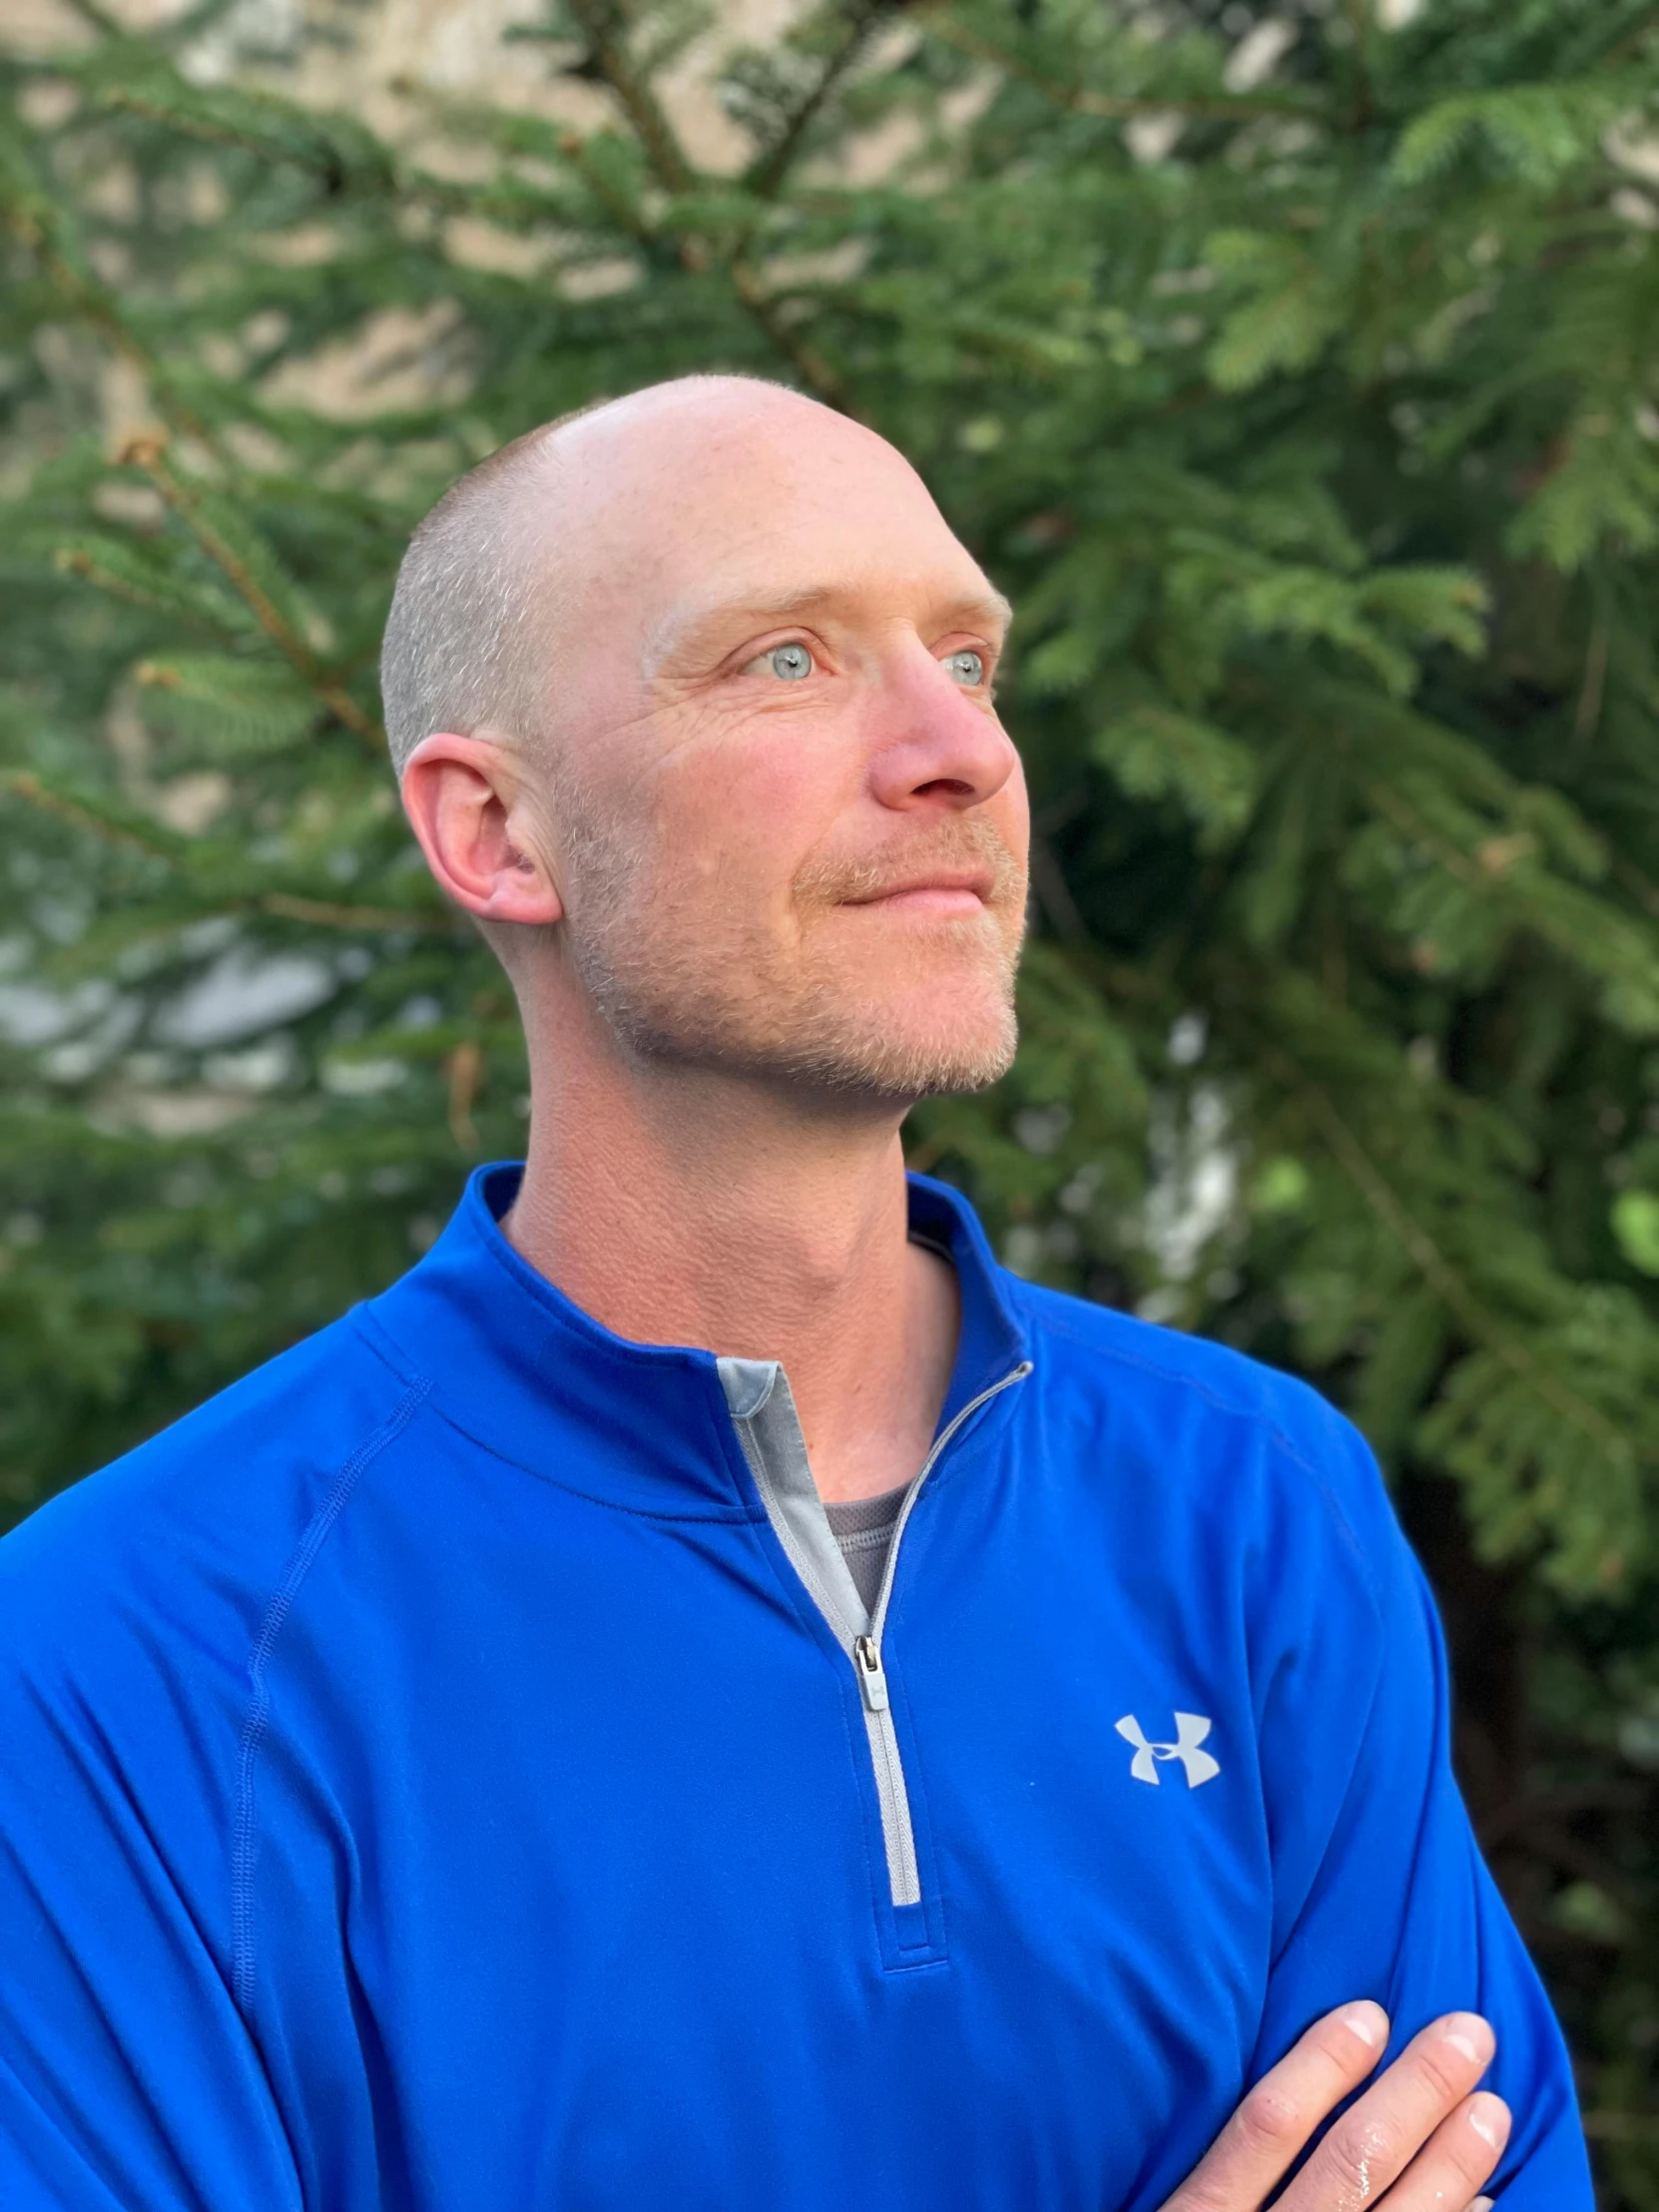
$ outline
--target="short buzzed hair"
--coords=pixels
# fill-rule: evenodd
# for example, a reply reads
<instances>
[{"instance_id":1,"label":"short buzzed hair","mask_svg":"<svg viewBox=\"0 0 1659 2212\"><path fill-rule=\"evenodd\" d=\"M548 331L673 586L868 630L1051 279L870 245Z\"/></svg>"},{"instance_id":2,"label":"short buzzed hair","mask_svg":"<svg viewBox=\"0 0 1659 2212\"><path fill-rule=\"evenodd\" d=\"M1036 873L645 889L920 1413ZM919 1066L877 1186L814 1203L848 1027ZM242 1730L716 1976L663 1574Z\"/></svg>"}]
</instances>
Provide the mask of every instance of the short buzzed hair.
<instances>
[{"instance_id":1,"label":"short buzzed hair","mask_svg":"<svg viewBox=\"0 0 1659 2212\"><path fill-rule=\"evenodd\" d=\"M545 444L563 424L592 409L584 407L530 431L499 448L454 483L419 524L400 566L382 643L380 674L383 713L392 763L399 776L422 739L439 730L467 736L486 723L523 742L536 735L539 656L528 648L543 611L544 565L535 558L531 492L546 467Z\"/></svg>"},{"instance_id":2,"label":"short buzzed hair","mask_svg":"<svg viewBox=\"0 0 1659 2212\"><path fill-rule=\"evenodd\" d=\"M525 433L492 453L455 482L419 524L401 564L384 633L380 664L382 707L392 763L399 777L422 739L438 731L469 735L483 727L530 746L545 736L549 593L555 566L537 540L538 514L532 494L551 477L549 443L564 425L615 402L601 397ZM788 391L775 380L740 372L700 372L665 380L665 384L760 383Z\"/></svg>"}]
</instances>

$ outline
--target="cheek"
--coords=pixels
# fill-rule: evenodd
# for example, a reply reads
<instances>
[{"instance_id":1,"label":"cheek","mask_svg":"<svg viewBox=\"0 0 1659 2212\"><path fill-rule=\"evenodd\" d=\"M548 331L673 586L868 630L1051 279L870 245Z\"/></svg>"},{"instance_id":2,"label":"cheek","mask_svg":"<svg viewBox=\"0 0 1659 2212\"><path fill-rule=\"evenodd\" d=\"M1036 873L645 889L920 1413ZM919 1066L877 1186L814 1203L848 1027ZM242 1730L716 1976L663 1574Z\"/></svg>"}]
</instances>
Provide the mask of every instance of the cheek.
<instances>
[{"instance_id":1,"label":"cheek","mask_svg":"<svg viewBox=\"0 0 1659 2212\"><path fill-rule=\"evenodd\" d=\"M751 734L683 763L661 782L658 826L670 866L730 893L747 907L786 897L797 871L829 834L848 799L804 728L780 734L775 727L762 738Z\"/></svg>"}]
</instances>

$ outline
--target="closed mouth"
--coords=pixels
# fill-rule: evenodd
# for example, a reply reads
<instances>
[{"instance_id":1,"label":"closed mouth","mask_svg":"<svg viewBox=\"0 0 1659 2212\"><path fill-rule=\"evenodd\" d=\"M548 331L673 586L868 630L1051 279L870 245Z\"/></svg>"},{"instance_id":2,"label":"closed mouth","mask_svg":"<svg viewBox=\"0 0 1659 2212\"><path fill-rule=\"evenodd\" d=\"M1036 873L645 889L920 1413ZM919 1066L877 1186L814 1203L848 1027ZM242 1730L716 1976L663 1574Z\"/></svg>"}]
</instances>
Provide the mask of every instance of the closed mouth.
<instances>
[{"instance_id":1,"label":"closed mouth","mask_svg":"<svg viewBox=\"0 0 1659 2212\"><path fill-rule=\"evenodd\" d=\"M993 877L986 871L940 872L900 881L871 894L844 902L856 905L909 903L937 907L943 910L968 910L970 904L983 906L989 903L993 885Z\"/></svg>"}]
</instances>

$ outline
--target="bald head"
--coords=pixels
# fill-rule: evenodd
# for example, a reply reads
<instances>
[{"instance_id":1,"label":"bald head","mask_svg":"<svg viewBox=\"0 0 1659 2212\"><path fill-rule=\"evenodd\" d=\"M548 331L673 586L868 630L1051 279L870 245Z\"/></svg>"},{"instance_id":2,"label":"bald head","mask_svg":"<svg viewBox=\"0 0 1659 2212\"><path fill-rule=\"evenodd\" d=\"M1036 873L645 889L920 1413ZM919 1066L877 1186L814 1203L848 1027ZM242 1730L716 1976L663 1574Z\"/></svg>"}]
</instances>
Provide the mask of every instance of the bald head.
<instances>
[{"instance_id":1,"label":"bald head","mask_svg":"<svg viewBox=\"0 0 1659 2212\"><path fill-rule=\"evenodd\" d=\"M384 635L380 673L384 716L392 759L399 776L416 746L432 732L490 733L529 746L546 739L560 632L608 557L627 561L632 528L668 521L675 501L676 452L690 457L725 432L772 429L805 411L876 446L883 442L786 386L747 376L694 374L574 411L517 438L485 459L451 486L418 527L402 562Z\"/></svg>"}]
</instances>

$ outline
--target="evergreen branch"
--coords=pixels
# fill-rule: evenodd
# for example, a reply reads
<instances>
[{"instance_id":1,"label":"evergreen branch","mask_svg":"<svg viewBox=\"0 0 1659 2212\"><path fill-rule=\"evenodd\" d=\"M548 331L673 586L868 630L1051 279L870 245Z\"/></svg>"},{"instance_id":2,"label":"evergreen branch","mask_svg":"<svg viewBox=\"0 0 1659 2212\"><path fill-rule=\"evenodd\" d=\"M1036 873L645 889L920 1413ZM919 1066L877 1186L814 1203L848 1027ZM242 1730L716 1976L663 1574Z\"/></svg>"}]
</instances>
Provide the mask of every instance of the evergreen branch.
<instances>
[{"instance_id":1,"label":"evergreen branch","mask_svg":"<svg viewBox=\"0 0 1659 2212\"><path fill-rule=\"evenodd\" d=\"M621 27L605 0L569 0L572 13L587 39L592 65L615 92L660 180L676 194L692 190L696 174L667 118L640 72L636 69L618 33Z\"/></svg>"},{"instance_id":2,"label":"evergreen branch","mask_svg":"<svg viewBox=\"0 0 1659 2212\"><path fill-rule=\"evenodd\" d=\"M149 837L129 825L114 823L64 794L51 789L32 771L10 771L0 774L0 785L18 798L76 830L107 844L176 865L180 854L176 842L159 834Z\"/></svg>"},{"instance_id":3,"label":"evergreen branch","mask_svg":"<svg viewBox=\"0 0 1659 2212\"><path fill-rule=\"evenodd\" d=\"M1132 120L1143 117L1176 115L1192 119L1243 122L1273 115L1305 121L1320 112L1313 103L1271 96L1217 94L1176 96L1106 94L1051 79L995 42L946 18L928 13L927 27L932 35L972 57L990 63L1042 93L1068 111L1106 120Z\"/></svg>"},{"instance_id":4,"label":"evergreen branch","mask_svg":"<svg viewBox=\"0 0 1659 2212\"><path fill-rule=\"evenodd\" d=\"M1614 1422L1539 1363L1535 1354L1504 1330L1388 1183L1329 1095L1282 1047L1258 1038L1258 1052L1271 1074L1298 1098L1332 1153L1373 1211L1402 1247L1423 1280L1474 1341L1525 1383L1553 1410L1606 1448L1622 1455L1628 1442Z\"/></svg>"},{"instance_id":5,"label":"evergreen branch","mask_svg":"<svg viewBox=\"0 0 1659 2212\"><path fill-rule=\"evenodd\" d=\"M791 363L804 383L826 404L858 420L859 416L843 380L825 358L786 322L750 261L740 255L729 264L732 282L739 299L777 350Z\"/></svg>"},{"instance_id":6,"label":"evergreen branch","mask_svg":"<svg viewBox=\"0 0 1659 2212\"><path fill-rule=\"evenodd\" d=\"M776 194L786 177L805 134L865 43L880 16L892 9L896 0L849 0L844 16L844 36L826 61L818 77L785 120L776 141L750 165L742 180L745 189L759 198L769 198Z\"/></svg>"},{"instance_id":7,"label":"evergreen branch","mask_svg":"<svg viewBox=\"0 0 1659 2212\"><path fill-rule=\"evenodd\" d=\"M112 39L125 39L131 37L131 32L94 0L68 0L71 12L101 34Z\"/></svg>"},{"instance_id":8,"label":"evergreen branch","mask_svg":"<svg viewBox=\"0 0 1659 2212\"><path fill-rule=\"evenodd\" d=\"M200 114L181 116L161 100L139 88L123 86L113 88L103 95L103 105L115 112L134 116L145 122L155 123L204 144L237 147L244 143L240 134L228 124Z\"/></svg>"},{"instance_id":9,"label":"evergreen branch","mask_svg":"<svg viewBox=\"0 0 1659 2212\"><path fill-rule=\"evenodd\" d=\"M1384 784L1374 779L1362 778L1359 785L1370 803L1392 823L1395 829L1430 855L1438 865L1467 888L1483 896L1493 889L1493 876L1469 856L1437 834L1406 801Z\"/></svg>"},{"instance_id":10,"label":"evergreen branch","mask_svg":"<svg viewBox=\"0 0 1659 2212\"><path fill-rule=\"evenodd\" d=\"M160 413L170 427L199 441L220 462L225 458L215 432L178 397L166 365L138 337L105 289L75 265L61 242L55 212L41 195L32 192L26 199L7 198L4 228L35 256L49 286L64 299L73 316L95 328L116 351L141 373Z\"/></svg>"},{"instance_id":11,"label":"evergreen branch","mask_svg":"<svg viewBox=\"0 0 1659 2212\"><path fill-rule=\"evenodd\" d=\"M1496 893L1509 864L1531 848L1531 833L1523 830L1514 836L1492 839L1491 864L1483 864L1483 857L1470 857L1438 834L1405 800L1377 780L1361 779L1361 788L1369 800L1400 832L1427 852L1448 874L1476 895L1486 900ZM1659 890L1635 863L1616 853L1610 861L1610 874L1628 890L1648 914L1659 917ZM1534 923L1544 938L1582 965L1588 964L1574 947L1562 944L1558 930L1539 917Z\"/></svg>"},{"instance_id":12,"label":"evergreen branch","mask_svg":"<svg viewBox=\"0 0 1659 2212\"><path fill-rule=\"evenodd\" d=\"M206 596L181 590L178 580L157 572L147 573L142 563L126 558L126 549L105 539L101 542L59 544L52 554L52 564L57 573L73 576L133 606L168 612L210 632L219 639L240 632L244 610L230 597L216 607Z\"/></svg>"},{"instance_id":13,"label":"evergreen branch","mask_svg":"<svg viewBox=\"0 0 1659 2212\"><path fill-rule=\"evenodd\" d=\"M408 930L448 933L451 924L447 915L319 900L281 891L270 891L211 905L210 912L263 912L277 918L344 930ZM177 866L183 853L180 841L161 834L147 835L127 824L116 823L62 793L53 790L31 771L13 771L0 774L0 788L75 830L106 844Z\"/></svg>"},{"instance_id":14,"label":"evergreen branch","mask_svg":"<svg viewBox=\"0 0 1659 2212\"><path fill-rule=\"evenodd\" d=\"M742 248L727 260L727 272L739 302L803 382L819 399L844 413L856 414L845 385L833 367L789 325ZM602 43L598 30L592 31L594 61L618 94L662 183L679 192L692 184L692 173L661 114L614 41ZM586 143L573 131L560 137L559 148L614 217L640 244L659 244L661 235L644 223L586 157ZM681 235L672 240L675 254L688 275L706 275L715 259L707 240ZM603 18L597 0L572 0L585 30ZM621 74L612 74L613 62Z\"/></svg>"},{"instance_id":15,"label":"evergreen branch","mask_svg":"<svg viewBox=\"0 0 1659 2212\"><path fill-rule=\"evenodd\" d=\"M1610 628L1604 617L1598 616L1593 625L1586 654L1583 682L1573 724L1572 739L1575 748L1582 748L1594 734L1600 721L1605 692L1610 646Z\"/></svg>"},{"instance_id":16,"label":"evergreen branch","mask_svg":"<svg viewBox=\"0 0 1659 2212\"><path fill-rule=\"evenodd\" d=\"M100 107L134 114L165 129L204 143L239 148L262 159L294 163L320 176L332 193L352 182L384 191L395 187L394 166L386 151L367 130L349 118L318 113L265 92L225 85L208 90L197 86L158 56L135 70L125 54L118 75L99 59L83 74Z\"/></svg>"},{"instance_id":17,"label":"evergreen branch","mask_svg":"<svg viewBox=\"0 0 1659 2212\"><path fill-rule=\"evenodd\" d=\"M409 930L450 933L453 925L446 914L429 915L417 911L324 901L281 892L269 892L247 902L274 916L326 927L349 930Z\"/></svg>"},{"instance_id":18,"label":"evergreen branch","mask_svg":"<svg viewBox=\"0 0 1659 2212\"><path fill-rule=\"evenodd\" d=\"M1369 60L1371 21L1365 0L1344 0L1354 62L1353 72L1356 96L1355 127L1363 132L1374 120L1375 104Z\"/></svg>"},{"instance_id":19,"label":"evergreen branch","mask_svg":"<svg viewBox=\"0 0 1659 2212\"><path fill-rule=\"evenodd\" d=\"M1647 912L1659 919L1659 887L1633 862L1621 855L1614 854L1611 864L1611 872L1632 894Z\"/></svg>"},{"instance_id":20,"label":"evergreen branch","mask_svg":"<svg viewBox=\"0 0 1659 2212\"><path fill-rule=\"evenodd\" d=\"M1647 6L1636 9L1636 21L1625 28L1614 44L1598 57L1602 67L1611 67L1633 58L1652 33L1659 18L1659 8Z\"/></svg>"},{"instance_id":21,"label":"evergreen branch","mask_svg":"<svg viewBox=\"0 0 1659 2212\"><path fill-rule=\"evenodd\" d=\"M359 707L331 672L316 657L270 598L246 564L203 513L193 493L165 462L165 441L152 435L131 439L120 456L122 464L141 469L252 612L257 623L339 722L377 750L385 744L383 728Z\"/></svg>"},{"instance_id":22,"label":"evergreen branch","mask_svg":"<svg viewBox=\"0 0 1659 2212\"><path fill-rule=\"evenodd\" d=\"M590 155L588 142L574 128L560 132L557 142L558 150L617 226L642 246L653 247L662 244L659 235L649 226ZM709 263L701 242L682 237L673 241L678 260L688 274L703 274Z\"/></svg>"},{"instance_id":23,"label":"evergreen branch","mask_svg":"<svg viewBox=\"0 0 1659 2212\"><path fill-rule=\"evenodd\" d=\"M196 0L167 23L167 45L175 52L194 41L219 24L236 6L238 0Z\"/></svg>"}]
</instances>

